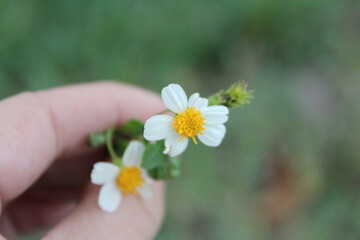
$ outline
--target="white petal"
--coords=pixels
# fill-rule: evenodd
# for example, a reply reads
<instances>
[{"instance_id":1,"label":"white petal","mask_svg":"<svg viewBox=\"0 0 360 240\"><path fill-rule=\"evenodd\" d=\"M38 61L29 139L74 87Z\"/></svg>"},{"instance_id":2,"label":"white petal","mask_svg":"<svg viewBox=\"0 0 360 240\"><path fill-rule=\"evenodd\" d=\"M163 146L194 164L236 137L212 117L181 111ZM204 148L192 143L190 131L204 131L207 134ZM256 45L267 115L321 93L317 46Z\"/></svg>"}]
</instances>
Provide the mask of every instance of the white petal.
<instances>
[{"instance_id":1,"label":"white petal","mask_svg":"<svg viewBox=\"0 0 360 240\"><path fill-rule=\"evenodd\" d=\"M93 169L91 173L91 182L94 184L104 184L113 181L117 176L120 170L121 169L117 166L111 163L105 162L97 162L99 163L95 163Z\"/></svg>"},{"instance_id":2,"label":"white petal","mask_svg":"<svg viewBox=\"0 0 360 240\"><path fill-rule=\"evenodd\" d=\"M227 122L227 121L229 117L226 115L213 115L207 114L202 116L205 118L205 124L211 125L215 125L222 124L226 122Z\"/></svg>"},{"instance_id":3,"label":"white petal","mask_svg":"<svg viewBox=\"0 0 360 240\"><path fill-rule=\"evenodd\" d=\"M228 119L228 115L229 111L227 107L223 106L215 105L217 106L213 106L207 107L201 110L202 116L206 119L205 122L206 124L213 125L221 124L225 123Z\"/></svg>"},{"instance_id":4,"label":"white petal","mask_svg":"<svg viewBox=\"0 0 360 240\"><path fill-rule=\"evenodd\" d=\"M144 129L144 138L150 141L153 141L165 139L169 132L172 128L172 123L173 117L172 117L168 115L158 115L152 117L145 122Z\"/></svg>"},{"instance_id":5,"label":"white petal","mask_svg":"<svg viewBox=\"0 0 360 240\"><path fill-rule=\"evenodd\" d=\"M184 139L180 139L174 144L170 147L170 151L167 153L172 157L174 157L180 154L185 150L188 145L189 140L186 138L182 138Z\"/></svg>"},{"instance_id":6,"label":"white petal","mask_svg":"<svg viewBox=\"0 0 360 240\"><path fill-rule=\"evenodd\" d=\"M181 136L174 130L172 130L165 140L165 146L166 148L163 153L165 154L169 154L170 151L172 146L173 145L180 140Z\"/></svg>"},{"instance_id":7,"label":"white petal","mask_svg":"<svg viewBox=\"0 0 360 240\"><path fill-rule=\"evenodd\" d=\"M203 142L205 145L213 147L219 146L223 139L226 132L226 129L224 125L222 124L218 124L220 125L205 125L204 127L205 129L203 133L205 134L201 135L199 134L197 135L201 142Z\"/></svg>"},{"instance_id":8,"label":"white petal","mask_svg":"<svg viewBox=\"0 0 360 240\"><path fill-rule=\"evenodd\" d=\"M193 107L194 107L198 110L204 109L203 108L208 106L208 100L205 98L201 98L198 93L195 93L191 95L188 102L188 108Z\"/></svg>"},{"instance_id":9,"label":"white petal","mask_svg":"<svg viewBox=\"0 0 360 240\"><path fill-rule=\"evenodd\" d=\"M189 98L188 103L188 107L192 107L194 103L195 103L200 96L199 93L193 93Z\"/></svg>"},{"instance_id":10,"label":"white petal","mask_svg":"<svg viewBox=\"0 0 360 240\"><path fill-rule=\"evenodd\" d=\"M161 94L163 101L167 108L176 113L184 112L187 107L187 98L186 94L180 85L176 84L171 84L169 85L163 89Z\"/></svg>"},{"instance_id":11,"label":"white petal","mask_svg":"<svg viewBox=\"0 0 360 240\"><path fill-rule=\"evenodd\" d=\"M101 187L98 200L99 205L101 209L107 212L114 212L118 207L121 201L122 196L120 191L117 186L114 182L110 182Z\"/></svg>"},{"instance_id":12,"label":"white petal","mask_svg":"<svg viewBox=\"0 0 360 240\"><path fill-rule=\"evenodd\" d=\"M131 141L127 147L124 153L123 158L123 162L124 166L128 167L131 166L138 166L141 164L142 158L145 148L144 144L142 142L138 141Z\"/></svg>"},{"instance_id":13,"label":"white petal","mask_svg":"<svg viewBox=\"0 0 360 240\"><path fill-rule=\"evenodd\" d=\"M148 184L144 184L142 187L138 187L137 189L141 196L145 199L150 199L152 196L152 190L150 185Z\"/></svg>"}]
</instances>

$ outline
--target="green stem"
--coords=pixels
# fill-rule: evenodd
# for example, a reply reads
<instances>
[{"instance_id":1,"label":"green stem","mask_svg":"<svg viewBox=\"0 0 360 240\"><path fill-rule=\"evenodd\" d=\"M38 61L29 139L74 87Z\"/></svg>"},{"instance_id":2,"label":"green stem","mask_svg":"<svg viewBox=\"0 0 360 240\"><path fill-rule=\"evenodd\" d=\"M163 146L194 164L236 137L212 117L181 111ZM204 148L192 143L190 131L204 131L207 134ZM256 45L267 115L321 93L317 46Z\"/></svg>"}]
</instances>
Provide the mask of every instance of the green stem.
<instances>
[{"instance_id":1,"label":"green stem","mask_svg":"<svg viewBox=\"0 0 360 240\"><path fill-rule=\"evenodd\" d=\"M111 127L113 128L109 128L106 132L106 146L109 153L112 159L112 162L117 165L120 165L121 167L122 162L121 158L117 156L117 155L113 147L113 137L115 129L115 128Z\"/></svg>"}]
</instances>

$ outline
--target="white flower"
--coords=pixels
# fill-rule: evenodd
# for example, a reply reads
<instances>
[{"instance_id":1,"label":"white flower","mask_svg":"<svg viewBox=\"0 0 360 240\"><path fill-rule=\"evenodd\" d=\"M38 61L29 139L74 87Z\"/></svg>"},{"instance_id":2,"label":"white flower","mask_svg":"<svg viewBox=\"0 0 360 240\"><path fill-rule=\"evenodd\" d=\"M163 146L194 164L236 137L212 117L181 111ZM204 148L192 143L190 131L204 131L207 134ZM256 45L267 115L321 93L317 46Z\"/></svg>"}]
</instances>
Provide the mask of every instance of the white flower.
<instances>
[{"instance_id":1,"label":"white flower","mask_svg":"<svg viewBox=\"0 0 360 240\"><path fill-rule=\"evenodd\" d=\"M150 141L155 141L165 139L165 149L164 153L174 156L181 154L186 148L188 144L188 138L192 138L196 145L197 143L195 136L199 138L201 142L208 146L215 147L221 143L226 131L224 124L228 119L228 115L229 111L227 107L218 105L214 106L208 106L208 100L205 98L201 98L198 93L192 94L188 100L186 94L180 85L176 84L171 84L163 89L161 94L163 101L167 108L177 115L174 117L167 115L157 115L148 119L145 123L144 138Z\"/></svg>"},{"instance_id":2,"label":"white flower","mask_svg":"<svg viewBox=\"0 0 360 240\"><path fill-rule=\"evenodd\" d=\"M105 162L99 162L95 164L91 173L91 183L99 185L103 185L100 190L98 202L101 209L108 212L112 212L116 210L120 203L123 195L126 195L132 193L136 195L140 194L144 199L148 199L151 197L152 193L150 186L151 179L148 176L145 170L140 167L141 161L145 148L143 143L138 141L131 141L125 151L123 157L123 165L121 168L113 163Z\"/></svg>"}]
</instances>

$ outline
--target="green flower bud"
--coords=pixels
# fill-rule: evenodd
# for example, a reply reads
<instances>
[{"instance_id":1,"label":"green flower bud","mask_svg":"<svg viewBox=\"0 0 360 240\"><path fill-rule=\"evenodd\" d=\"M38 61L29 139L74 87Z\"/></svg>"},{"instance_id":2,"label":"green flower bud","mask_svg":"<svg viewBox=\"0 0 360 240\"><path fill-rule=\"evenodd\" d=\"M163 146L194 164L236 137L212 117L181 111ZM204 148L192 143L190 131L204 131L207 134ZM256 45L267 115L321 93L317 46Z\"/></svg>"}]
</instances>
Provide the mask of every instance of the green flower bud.
<instances>
[{"instance_id":1,"label":"green flower bud","mask_svg":"<svg viewBox=\"0 0 360 240\"><path fill-rule=\"evenodd\" d=\"M253 98L253 91L248 91L247 89L247 85L245 81L243 81L235 84L225 91L223 90L213 95L208 98L209 102L209 106L214 105L221 105L225 106L229 108L236 107L241 107L246 104L249 104L251 99Z\"/></svg>"}]
</instances>

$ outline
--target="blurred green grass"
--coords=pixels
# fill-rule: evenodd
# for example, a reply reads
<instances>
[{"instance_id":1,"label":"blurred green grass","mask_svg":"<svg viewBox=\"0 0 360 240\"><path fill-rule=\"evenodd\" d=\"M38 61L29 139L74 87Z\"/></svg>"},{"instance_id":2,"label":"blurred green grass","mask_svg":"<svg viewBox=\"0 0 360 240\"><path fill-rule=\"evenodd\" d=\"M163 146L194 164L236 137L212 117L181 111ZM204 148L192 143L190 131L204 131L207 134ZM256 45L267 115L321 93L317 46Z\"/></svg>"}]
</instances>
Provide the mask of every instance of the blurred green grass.
<instances>
[{"instance_id":1,"label":"blurred green grass","mask_svg":"<svg viewBox=\"0 0 360 240\"><path fill-rule=\"evenodd\" d=\"M227 136L220 148L213 149L202 146L191 146L184 156L182 177L168 184L167 215L157 239L356 239L360 234L360 193L359 188L360 160L360 103L358 95L360 88L360 32L358 27L360 3L354 0L286 0L167 1L163 0L153 1L75 1L16 0L0 2L0 97L4 98L22 91L43 89L68 84L107 79L114 79L139 85L158 92L169 83L178 82L189 92L198 92L206 96L240 79L245 79L255 91L255 98L250 106L231 112Z\"/></svg>"}]
</instances>

